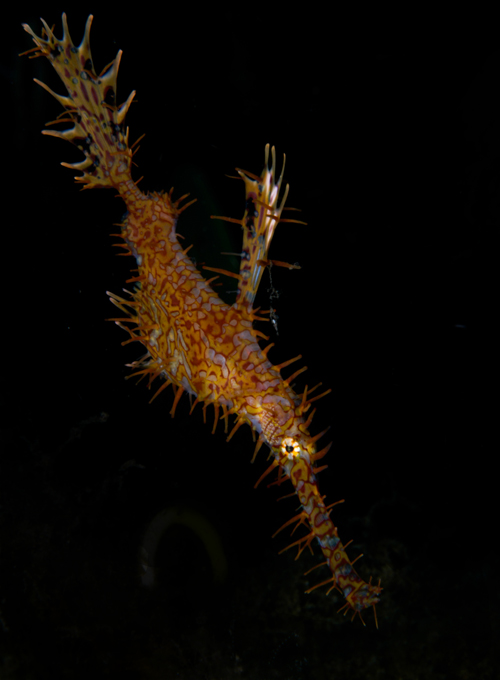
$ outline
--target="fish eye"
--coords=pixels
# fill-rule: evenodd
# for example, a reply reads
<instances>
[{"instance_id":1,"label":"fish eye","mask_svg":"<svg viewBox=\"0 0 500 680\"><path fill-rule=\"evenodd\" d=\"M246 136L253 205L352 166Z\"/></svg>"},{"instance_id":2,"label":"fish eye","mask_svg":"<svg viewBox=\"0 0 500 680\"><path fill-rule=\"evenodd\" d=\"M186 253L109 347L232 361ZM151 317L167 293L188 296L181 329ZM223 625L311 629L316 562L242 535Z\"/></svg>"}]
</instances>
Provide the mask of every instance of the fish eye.
<instances>
[{"instance_id":1,"label":"fish eye","mask_svg":"<svg viewBox=\"0 0 500 680\"><path fill-rule=\"evenodd\" d=\"M299 444L294 438L289 437L284 439L283 440L281 446L283 453L289 454L293 454L296 456L300 454L300 448Z\"/></svg>"}]
</instances>

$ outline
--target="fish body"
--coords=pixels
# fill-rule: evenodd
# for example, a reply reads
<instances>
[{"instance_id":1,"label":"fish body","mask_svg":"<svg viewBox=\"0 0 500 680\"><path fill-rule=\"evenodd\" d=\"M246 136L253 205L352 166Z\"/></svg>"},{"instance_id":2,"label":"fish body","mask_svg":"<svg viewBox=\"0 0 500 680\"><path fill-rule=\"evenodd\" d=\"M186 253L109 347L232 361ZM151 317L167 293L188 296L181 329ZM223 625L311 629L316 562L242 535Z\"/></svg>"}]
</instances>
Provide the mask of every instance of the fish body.
<instances>
[{"instance_id":1,"label":"fish body","mask_svg":"<svg viewBox=\"0 0 500 680\"><path fill-rule=\"evenodd\" d=\"M314 396L307 387L301 395L295 393L291 383L304 367L285 380L280 370L294 361L273 365L259 342L265 335L254 326L262 317L253 305L264 268L277 261L268 260L268 251L278 222L295 221L282 218L289 187L282 190L284 166L277 177L275 149L266 145L264 168L260 176L241 170L236 170L245 184L245 211L241 220L224 218L241 225L243 241L239 274L216 270L238 279L238 293L234 305L224 303L192 261L177 234L177 221L188 204L181 205L183 198L173 201L172 192L144 194L132 179L133 146L129 145L129 130L124 128L124 120L136 93L132 92L122 106L116 105L116 85L121 52L99 76L94 68L90 48L91 15L87 22L82 43L76 48L70 36L66 18L63 14L63 37L59 41L46 23L41 38L28 25L23 25L36 44L32 56L47 57L66 87L67 95L58 95L40 81L36 81L60 102L66 111L56 122L70 122L73 126L66 130L46 130L42 132L74 143L84 154L84 161L64 165L82 173L74 179L86 188L113 188L124 201L128 212L121 225L119 247L135 258L137 269L128 283L135 284L127 299L109 292L111 301L124 315L113 319L130 334L128 341L143 345L144 354L130 365L134 374L147 377L150 385L157 379L161 380L157 394L171 383L175 394L172 415L182 394L186 392L205 408L212 403L217 424L221 409L227 433L228 417L234 413L237 419L227 439L243 424L249 424L258 437L254 457L262 444L269 446L273 462L261 478L276 468L279 482L290 479L301 505L300 513L283 526L304 525L309 533L292 543L300 553L317 541L331 575L322 583L338 589L347 601L342 609L356 615L379 601L381 586L365 582L355 571L330 517L333 504L327 505L319 490L317 461L323 458L330 447L317 451L316 442L324 433L312 437L309 428L314 412L310 405L322 395Z\"/></svg>"}]
</instances>

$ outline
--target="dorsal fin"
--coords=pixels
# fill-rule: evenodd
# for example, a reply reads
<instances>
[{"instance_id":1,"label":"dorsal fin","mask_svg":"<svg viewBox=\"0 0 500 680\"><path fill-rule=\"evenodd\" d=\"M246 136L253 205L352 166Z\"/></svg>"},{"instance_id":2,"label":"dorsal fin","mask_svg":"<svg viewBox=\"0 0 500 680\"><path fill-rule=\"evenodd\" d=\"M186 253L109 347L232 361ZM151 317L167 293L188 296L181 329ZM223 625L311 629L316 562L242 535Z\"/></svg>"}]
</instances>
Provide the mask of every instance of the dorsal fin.
<instances>
[{"instance_id":1,"label":"dorsal fin","mask_svg":"<svg viewBox=\"0 0 500 680\"><path fill-rule=\"evenodd\" d=\"M116 82L122 51L118 52L117 56L101 74L97 75L92 60L89 39L93 15L88 17L82 42L77 48L73 43L68 28L66 15L62 14L63 36L59 41L43 19L44 30L41 38L25 23L22 27L31 35L36 45L33 56L43 56L47 57L65 85L69 95L58 95L42 82L34 79L63 105L67 113L60 122L73 122L74 126L64 131L44 130L43 134L60 138L72 142L85 154L85 160L75 163L62 165L83 172L75 179L87 188L100 187L116 187L121 192L132 185L131 176L132 153L128 146L128 129L123 131L123 121L135 95L135 90L120 107L116 105Z\"/></svg>"}]
</instances>

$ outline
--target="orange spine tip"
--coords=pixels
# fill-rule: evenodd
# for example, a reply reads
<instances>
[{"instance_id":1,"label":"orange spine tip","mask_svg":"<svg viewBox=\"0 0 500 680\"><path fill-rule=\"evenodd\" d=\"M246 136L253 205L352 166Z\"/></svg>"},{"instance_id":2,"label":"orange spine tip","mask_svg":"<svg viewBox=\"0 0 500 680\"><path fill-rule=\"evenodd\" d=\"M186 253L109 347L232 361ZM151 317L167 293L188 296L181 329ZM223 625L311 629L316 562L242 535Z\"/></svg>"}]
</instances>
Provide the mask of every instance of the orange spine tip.
<instances>
[{"instance_id":1,"label":"orange spine tip","mask_svg":"<svg viewBox=\"0 0 500 680\"><path fill-rule=\"evenodd\" d=\"M311 454L311 459L315 462L321 459L327 454L331 447L333 443L334 442L330 442L330 443L318 452L312 455ZM325 430L322 434L321 432L320 435L325 433Z\"/></svg>"},{"instance_id":2,"label":"orange spine tip","mask_svg":"<svg viewBox=\"0 0 500 680\"><path fill-rule=\"evenodd\" d=\"M290 376L284 381L286 385L287 384L290 385L295 378L299 375L307 370L307 366L305 366L298 370Z\"/></svg>"},{"instance_id":3,"label":"orange spine tip","mask_svg":"<svg viewBox=\"0 0 500 680\"><path fill-rule=\"evenodd\" d=\"M297 356L293 358L274 366L273 368L278 371L280 371L284 368L301 359L302 359L302 355L297 355Z\"/></svg>"},{"instance_id":4,"label":"orange spine tip","mask_svg":"<svg viewBox=\"0 0 500 680\"><path fill-rule=\"evenodd\" d=\"M232 272L224 269L212 267L204 265L203 269L221 274L230 277L240 280L242 280L242 278L241 274Z\"/></svg>"}]
</instances>

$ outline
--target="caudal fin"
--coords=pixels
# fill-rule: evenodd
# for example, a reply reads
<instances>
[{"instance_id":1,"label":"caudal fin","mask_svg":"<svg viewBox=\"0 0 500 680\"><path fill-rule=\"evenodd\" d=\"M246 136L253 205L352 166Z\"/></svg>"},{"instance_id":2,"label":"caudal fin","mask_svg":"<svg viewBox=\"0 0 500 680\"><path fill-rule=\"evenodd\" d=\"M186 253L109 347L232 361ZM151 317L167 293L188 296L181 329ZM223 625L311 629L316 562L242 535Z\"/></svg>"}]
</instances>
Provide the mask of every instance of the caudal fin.
<instances>
[{"instance_id":1,"label":"caudal fin","mask_svg":"<svg viewBox=\"0 0 500 680\"><path fill-rule=\"evenodd\" d=\"M65 139L76 145L85 154L85 159L77 164L61 163L65 166L83 172L74 179L86 188L105 187L114 187L123 194L129 190L132 183L131 174L132 153L128 145L128 128L124 131L123 122L135 94L134 90L122 106L116 106L116 81L122 53L120 50L112 63L98 76L92 61L89 38L93 15L88 17L82 42L77 48L73 45L68 29L66 15L62 14L63 36L59 41L54 35L53 31L42 18L44 29L40 38L26 23L22 26L32 37L37 47L30 50L32 57L45 56L51 63L65 85L68 96L58 95L42 82L34 80L59 101L67 111L54 122L71 122L75 126L63 131L43 130L43 134Z\"/></svg>"}]
</instances>

